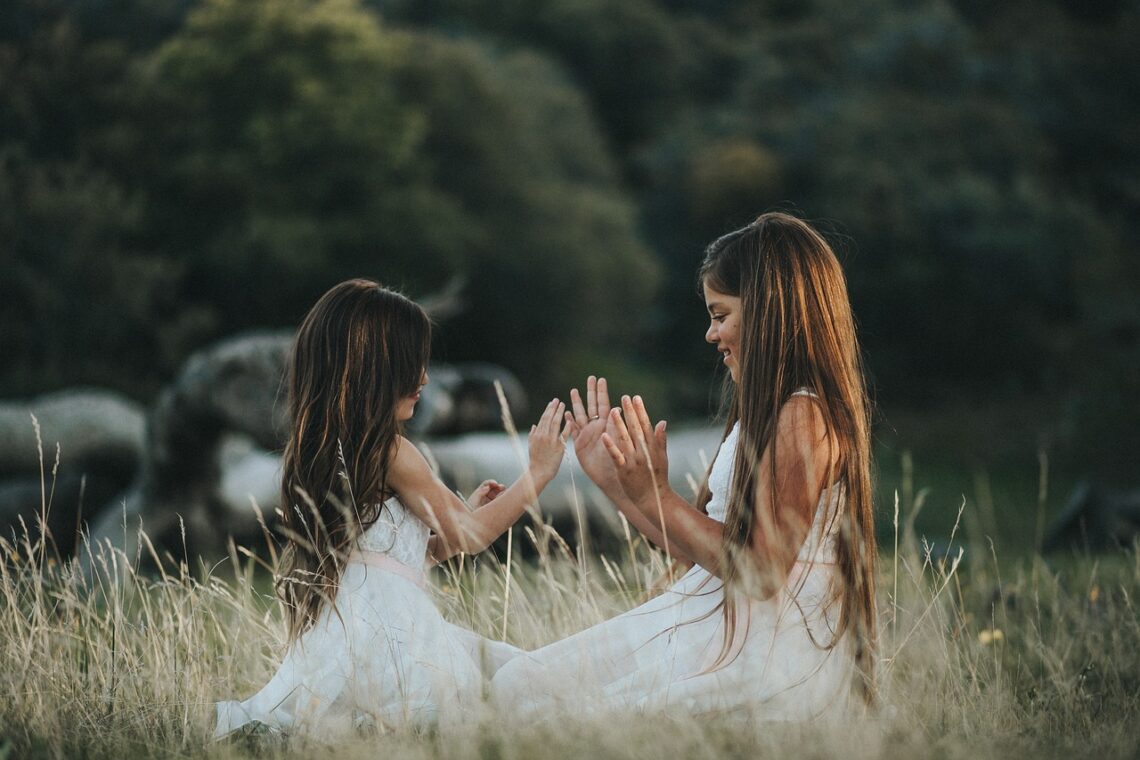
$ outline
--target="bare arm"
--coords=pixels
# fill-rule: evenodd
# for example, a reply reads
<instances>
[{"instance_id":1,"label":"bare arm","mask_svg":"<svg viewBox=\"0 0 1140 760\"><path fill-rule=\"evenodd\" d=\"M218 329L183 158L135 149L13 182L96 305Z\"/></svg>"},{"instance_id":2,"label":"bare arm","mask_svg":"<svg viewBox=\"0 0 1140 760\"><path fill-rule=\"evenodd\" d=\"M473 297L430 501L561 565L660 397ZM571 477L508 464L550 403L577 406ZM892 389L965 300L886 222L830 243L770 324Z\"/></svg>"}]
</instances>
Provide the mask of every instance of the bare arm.
<instances>
[{"instance_id":1,"label":"bare arm","mask_svg":"<svg viewBox=\"0 0 1140 760\"><path fill-rule=\"evenodd\" d=\"M533 427L529 439L530 460L526 471L510 486L478 508L473 511L436 476L421 453L406 439L401 438L389 472L389 484L406 507L437 534L429 542L429 559L434 562L440 562L457 553L476 553L484 549L519 519L528 505L534 503L538 495L557 473L564 450L559 424L565 405L556 399L550 402L538 424Z\"/></svg>"},{"instance_id":2,"label":"bare arm","mask_svg":"<svg viewBox=\"0 0 1140 760\"><path fill-rule=\"evenodd\" d=\"M754 520L746 556L762 581L762 593L769 594L784 583L810 528L813 513L823 487L836 465L837 453L814 401L804 397L793 397L782 408L774 441L762 453L757 472L758 480ZM724 524L696 510L668 486L664 421L652 426L640 398L623 400L624 420L620 411L612 410L604 440L625 489L638 510L684 553L715 575L723 577ZM778 465L775 473L771 467L774 454Z\"/></svg>"}]
</instances>

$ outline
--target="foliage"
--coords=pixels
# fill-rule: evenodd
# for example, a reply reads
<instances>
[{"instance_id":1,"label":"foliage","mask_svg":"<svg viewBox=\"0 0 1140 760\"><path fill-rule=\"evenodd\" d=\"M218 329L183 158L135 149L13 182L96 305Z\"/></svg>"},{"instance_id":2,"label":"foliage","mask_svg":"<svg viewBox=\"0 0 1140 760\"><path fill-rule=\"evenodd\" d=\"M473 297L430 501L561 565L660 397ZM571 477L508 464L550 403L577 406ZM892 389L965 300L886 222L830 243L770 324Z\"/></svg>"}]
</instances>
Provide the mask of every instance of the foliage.
<instances>
[{"instance_id":1,"label":"foliage","mask_svg":"<svg viewBox=\"0 0 1140 760\"><path fill-rule=\"evenodd\" d=\"M972 0L762 0L540 0L536 2L356 0L16 0L0 9L0 190L3 194L4 317L0 391L19 394L73 382L103 382L146 395L203 341L246 327L293 324L319 291L347 274L371 274L421 296L461 277L466 311L441 325L440 351L450 359L483 358L512 366L539 397L602 365L632 376L668 376L663 410L704 413L715 359L701 341L703 317L691 274L706 242L771 207L790 208L820 222L842 248L877 394L894 405L938 405L964 398L1048 398L1066 411L1043 424L1093 471L1124 478L1135 467L1121 443L1140 422L1134 378L1140 377L1140 184L1140 108L1135 100L1140 3L1011 0L997 6Z\"/></svg>"},{"instance_id":2,"label":"foliage","mask_svg":"<svg viewBox=\"0 0 1140 760\"><path fill-rule=\"evenodd\" d=\"M656 266L634 232L633 209L615 188L615 175L581 95L566 84L558 68L536 53L500 55L479 45L430 35L384 30L377 18L352 2L291 0L209 1L190 10L177 34L119 71L113 124L98 129L83 158L110 187L103 203L130 198L128 245L153 265L170 313L123 313L127 331L143 332L156 351L137 352L132 370L151 377L171 372L155 355L184 356L194 343L252 325L293 324L323 290L344 277L365 275L421 295L454 280L464 281L468 315L447 336L450 357L499 360L541 385L558 369L559 349L574 350L595 340L630 341L634 332L614 317L618 291L634 311L651 296ZM132 273L100 240L71 240L53 249L55 260L37 255L36 246L50 243L41 227L31 227L12 249L19 262L36 262L42 281L57 267L85 277L71 260L96 258L100 275L114 281ZM98 300L69 287L70 310L49 315L53 333L75 334ZM27 358L29 379L47 369L30 344L42 338L22 331L11 337L14 353ZM14 283L21 304L38 299L27 276ZM559 346L543 339L561 325L578 325ZM130 354L118 343L80 353L88 364L96 350ZM34 212L17 207L12 226L37 219ZM81 208L102 224L115 226L116 216ZM56 200L51 211L62 216L77 213ZM15 131L28 146L31 130L16 125Z\"/></svg>"}]
</instances>

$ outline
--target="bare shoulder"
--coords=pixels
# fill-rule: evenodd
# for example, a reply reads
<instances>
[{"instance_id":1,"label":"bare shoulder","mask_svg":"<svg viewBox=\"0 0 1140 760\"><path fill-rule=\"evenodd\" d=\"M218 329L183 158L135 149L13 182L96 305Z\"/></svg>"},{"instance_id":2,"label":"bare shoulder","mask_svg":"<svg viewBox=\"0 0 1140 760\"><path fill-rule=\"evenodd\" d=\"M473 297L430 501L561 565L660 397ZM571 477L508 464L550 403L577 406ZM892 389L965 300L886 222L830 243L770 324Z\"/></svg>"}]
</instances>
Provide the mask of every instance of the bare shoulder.
<instances>
[{"instance_id":1,"label":"bare shoulder","mask_svg":"<svg viewBox=\"0 0 1140 760\"><path fill-rule=\"evenodd\" d=\"M828 431L821 402L817 397L805 394L798 394L790 397L781 408L778 423L778 430L782 435L809 436L819 441L828 435Z\"/></svg>"},{"instance_id":2,"label":"bare shoulder","mask_svg":"<svg viewBox=\"0 0 1140 760\"><path fill-rule=\"evenodd\" d=\"M829 465L834 465L841 456L835 435L828 427L821 402L816 396L804 394L798 394L790 397L781 408L777 428L777 437L783 444L805 452L809 450L813 451L813 459L824 458Z\"/></svg>"},{"instance_id":3,"label":"bare shoulder","mask_svg":"<svg viewBox=\"0 0 1140 760\"><path fill-rule=\"evenodd\" d=\"M426 458L410 440L400 435L396 441L389 469L389 479L398 490L403 486L434 479L434 475Z\"/></svg>"}]
</instances>

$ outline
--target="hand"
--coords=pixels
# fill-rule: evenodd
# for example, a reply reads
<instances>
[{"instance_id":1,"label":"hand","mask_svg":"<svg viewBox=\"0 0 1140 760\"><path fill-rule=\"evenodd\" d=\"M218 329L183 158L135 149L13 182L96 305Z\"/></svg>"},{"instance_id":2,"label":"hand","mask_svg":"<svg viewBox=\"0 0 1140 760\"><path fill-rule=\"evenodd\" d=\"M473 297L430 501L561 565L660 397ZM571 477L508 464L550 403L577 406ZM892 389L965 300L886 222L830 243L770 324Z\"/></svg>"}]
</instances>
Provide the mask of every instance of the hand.
<instances>
[{"instance_id":1,"label":"hand","mask_svg":"<svg viewBox=\"0 0 1140 760\"><path fill-rule=\"evenodd\" d=\"M558 471L565 452L565 442L569 434L569 424L560 429L565 408L565 404L556 398L549 402L538 423L532 426L528 441L529 451L530 471L540 488L554 478Z\"/></svg>"},{"instance_id":2,"label":"hand","mask_svg":"<svg viewBox=\"0 0 1140 760\"><path fill-rule=\"evenodd\" d=\"M485 480L474 490L466 500L467 505L473 510L481 507L492 501L502 493L507 488L495 480Z\"/></svg>"},{"instance_id":3,"label":"hand","mask_svg":"<svg viewBox=\"0 0 1140 760\"><path fill-rule=\"evenodd\" d=\"M647 500L662 500L669 487L666 432L666 422L663 420L652 426L641 396L623 396L621 410L615 408L609 413L606 431L602 436L602 441L616 469L618 478L629 499L643 506Z\"/></svg>"},{"instance_id":4,"label":"hand","mask_svg":"<svg viewBox=\"0 0 1140 760\"><path fill-rule=\"evenodd\" d=\"M574 444L576 456L584 473L604 491L614 488L621 488L613 462L602 443L602 435L606 430L610 409L607 380L590 375L587 379L585 404L577 388L570 390L573 413L567 411L566 418Z\"/></svg>"}]
</instances>

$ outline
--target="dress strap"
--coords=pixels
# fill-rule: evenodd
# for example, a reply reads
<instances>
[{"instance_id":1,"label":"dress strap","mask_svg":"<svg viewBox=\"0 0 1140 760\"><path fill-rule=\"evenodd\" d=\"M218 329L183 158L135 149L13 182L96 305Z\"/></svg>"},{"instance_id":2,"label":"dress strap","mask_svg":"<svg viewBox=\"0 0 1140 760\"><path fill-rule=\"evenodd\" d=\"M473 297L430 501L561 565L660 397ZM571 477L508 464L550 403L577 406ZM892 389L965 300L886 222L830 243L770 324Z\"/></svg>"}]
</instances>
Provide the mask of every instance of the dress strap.
<instances>
[{"instance_id":1,"label":"dress strap","mask_svg":"<svg viewBox=\"0 0 1140 760\"><path fill-rule=\"evenodd\" d=\"M356 548L349 556L346 562L367 565L400 576L422 588L426 587L426 579L423 571L419 571L385 553Z\"/></svg>"}]
</instances>

